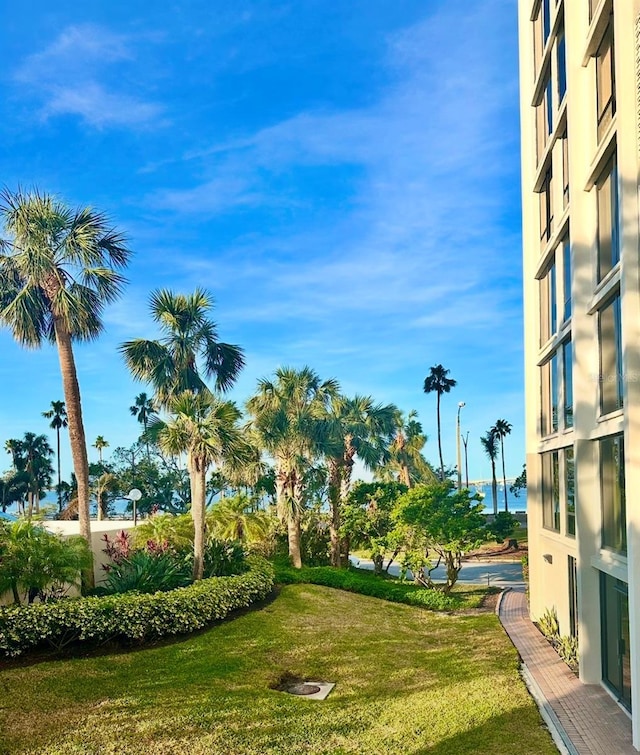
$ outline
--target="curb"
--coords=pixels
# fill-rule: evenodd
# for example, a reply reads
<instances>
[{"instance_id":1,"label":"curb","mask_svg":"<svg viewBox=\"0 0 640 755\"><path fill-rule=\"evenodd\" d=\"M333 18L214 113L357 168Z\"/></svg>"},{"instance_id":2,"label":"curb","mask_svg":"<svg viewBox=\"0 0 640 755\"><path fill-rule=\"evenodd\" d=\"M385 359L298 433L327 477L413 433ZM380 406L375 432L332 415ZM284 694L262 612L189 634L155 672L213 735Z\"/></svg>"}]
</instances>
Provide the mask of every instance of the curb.
<instances>
[{"instance_id":1,"label":"curb","mask_svg":"<svg viewBox=\"0 0 640 755\"><path fill-rule=\"evenodd\" d=\"M521 666L521 675L526 686L534 700L546 725L549 730L553 740L561 755L580 755L558 718L549 702L529 671L524 662Z\"/></svg>"}]
</instances>

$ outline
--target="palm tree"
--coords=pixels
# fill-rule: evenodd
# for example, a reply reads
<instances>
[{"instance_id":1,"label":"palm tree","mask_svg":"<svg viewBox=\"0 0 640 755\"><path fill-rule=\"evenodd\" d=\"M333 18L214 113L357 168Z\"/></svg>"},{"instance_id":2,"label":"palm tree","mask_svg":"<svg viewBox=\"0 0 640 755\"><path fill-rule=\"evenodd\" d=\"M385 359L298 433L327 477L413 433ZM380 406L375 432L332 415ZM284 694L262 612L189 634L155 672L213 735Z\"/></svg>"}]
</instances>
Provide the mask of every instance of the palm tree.
<instances>
[{"instance_id":1,"label":"palm tree","mask_svg":"<svg viewBox=\"0 0 640 755\"><path fill-rule=\"evenodd\" d=\"M375 469L388 458L388 447L393 435L397 408L392 405L375 405L372 398L357 395L351 399L339 395L332 398L327 422L326 453L329 473L329 501L331 513L330 526L331 550L331 563L335 566L341 565L340 530L341 508L349 493L356 454L368 469Z\"/></svg>"},{"instance_id":2,"label":"palm tree","mask_svg":"<svg viewBox=\"0 0 640 755\"><path fill-rule=\"evenodd\" d=\"M263 511L257 510L253 501L243 493L235 496L224 498L210 507L207 514L207 522L215 536L227 540L236 540L246 543L260 542L266 538L270 530L270 517Z\"/></svg>"},{"instance_id":3,"label":"palm tree","mask_svg":"<svg viewBox=\"0 0 640 755\"><path fill-rule=\"evenodd\" d=\"M166 290L159 290L152 293L150 303L152 317L159 324L163 337L159 340L136 339L124 343L119 347L129 369L135 379L151 383L155 392L155 401L159 406L168 407L172 397L186 391L209 393L209 389L203 379L215 378L216 388L223 392L233 385L244 364L243 352L240 347L220 342L218 338L217 325L207 317L214 304L210 294L200 288L190 295L177 294Z\"/></svg>"},{"instance_id":4,"label":"palm tree","mask_svg":"<svg viewBox=\"0 0 640 755\"><path fill-rule=\"evenodd\" d=\"M148 397L146 392L141 392L135 399L134 404L128 408L130 412L143 427L143 435L146 435L150 421L155 418L155 407L152 399ZM144 441L146 442L147 458L149 459L150 455L148 439Z\"/></svg>"},{"instance_id":5,"label":"palm tree","mask_svg":"<svg viewBox=\"0 0 640 755\"><path fill-rule=\"evenodd\" d=\"M496 467L496 461L498 453L497 437L495 435L492 428L483 436L481 436L480 440L486 455L490 459L492 472L492 495L494 515L497 515L498 511L497 490Z\"/></svg>"},{"instance_id":6,"label":"palm tree","mask_svg":"<svg viewBox=\"0 0 640 755\"><path fill-rule=\"evenodd\" d=\"M247 402L247 408L252 417L252 424L261 446L275 460L276 476L276 503L279 517L287 525L289 553L294 568L302 567L300 543L301 531L301 518L305 505L305 474L311 463L322 451L323 440L327 437L325 425L329 400L338 393L339 385L333 379L322 382L316 373L309 366L298 370L285 367L276 369L275 381L263 379L258 382L258 393Z\"/></svg>"},{"instance_id":7,"label":"palm tree","mask_svg":"<svg viewBox=\"0 0 640 755\"><path fill-rule=\"evenodd\" d=\"M58 507L60 513L62 510L61 483L60 435L60 430L68 425L66 408L64 401L51 401L51 409L42 413L43 418L51 419L50 427L56 430L57 448L57 479Z\"/></svg>"},{"instance_id":8,"label":"palm tree","mask_svg":"<svg viewBox=\"0 0 640 755\"><path fill-rule=\"evenodd\" d=\"M413 410L409 413L406 423L402 413L397 411L394 422L395 430L388 449L388 459L380 468L374 471L374 478L384 481L397 481L411 489L415 484L436 482L436 477L431 466L423 456L422 451L427 441L427 436L423 433L421 423L416 420L417 412Z\"/></svg>"},{"instance_id":9,"label":"palm tree","mask_svg":"<svg viewBox=\"0 0 640 755\"><path fill-rule=\"evenodd\" d=\"M437 421L438 443L440 466L440 480L444 481L445 476L441 440L441 425L440 408L441 396L445 393L449 393L452 388L456 386L456 381L447 377L450 371L446 369L440 364L430 367L430 374L425 378L424 385L424 393L436 392L437 396Z\"/></svg>"},{"instance_id":10,"label":"palm tree","mask_svg":"<svg viewBox=\"0 0 640 755\"><path fill-rule=\"evenodd\" d=\"M508 512L506 477L504 453L504 438L511 433L512 425L504 419L498 419L490 432L500 441L501 453L503 477L504 493L505 511Z\"/></svg>"},{"instance_id":11,"label":"palm tree","mask_svg":"<svg viewBox=\"0 0 640 755\"><path fill-rule=\"evenodd\" d=\"M93 447L97 449L99 453L99 463L102 464L103 462L103 449L109 447L109 443L103 436L99 435L94 442Z\"/></svg>"},{"instance_id":12,"label":"palm tree","mask_svg":"<svg viewBox=\"0 0 640 755\"><path fill-rule=\"evenodd\" d=\"M171 397L169 408L173 416L167 423L154 423L159 445L165 452L173 454L186 453L191 486L191 512L194 523L194 559L193 576L194 580L202 579L204 563L205 515L206 501L206 476L211 465L229 457L241 460L248 452L237 423L242 415L233 402L219 400L208 393L196 394L190 391Z\"/></svg>"},{"instance_id":13,"label":"palm tree","mask_svg":"<svg viewBox=\"0 0 640 755\"><path fill-rule=\"evenodd\" d=\"M7 442L7 446L11 446L15 470L21 474L21 478L26 484L26 490L28 498L28 517L30 518L33 512L39 513L39 505L42 491L48 489L51 485L51 478L53 471L50 458L53 454L53 450L49 444L47 437L43 434L37 435L31 432L25 432L23 440L12 440Z\"/></svg>"},{"instance_id":14,"label":"palm tree","mask_svg":"<svg viewBox=\"0 0 640 755\"><path fill-rule=\"evenodd\" d=\"M80 393L72 343L95 339L103 329L101 318L105 305L118 297L125 280L118 270L125 267L130 255L123 236L109 226L108 220L104 215L89 208L73 210L51 196L34 192L30 194L5 190L0 195L0 214L10 238L0 242L0 321L11 329L16 340L27 347L40 347L44 339L56 343L60 362L73 464L78 482L80 533L90 545L88 461ZM85 575L89 584L93 585L93 573L90 568Z\"/></svg>"}]
</instances>

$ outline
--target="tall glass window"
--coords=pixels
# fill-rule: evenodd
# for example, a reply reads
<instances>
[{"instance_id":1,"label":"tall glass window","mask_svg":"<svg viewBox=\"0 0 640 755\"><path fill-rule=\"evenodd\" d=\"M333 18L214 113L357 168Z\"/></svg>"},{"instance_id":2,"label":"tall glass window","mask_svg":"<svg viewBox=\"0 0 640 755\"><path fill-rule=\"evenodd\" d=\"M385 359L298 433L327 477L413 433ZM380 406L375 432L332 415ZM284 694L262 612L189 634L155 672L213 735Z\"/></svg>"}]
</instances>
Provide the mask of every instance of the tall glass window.
<instances>
[{"instance_id":1,"label":"tall glass window","mask_svg":"<svg viewBox=\"0 0 640 755\"><path fill-rule=\"evenodd\" d=\"M558 32L556 45L557 59L557 74L558 102L561 103L566 92L566 48L564 30L562 26Z\"/></svg>"},{"instance_id":2,"label":"tall glass window","mask_svg":"<svg viewBox=\"0 0 640 755\"><path fill-rule=\"evenodd\" d=\"M598 281L602 280L618 263L620 259L619 206L618 195L618 175L616 158L614 157L608 165L596 186L597 196L598 226Z\"/></svg>"},{"instance_id":3,"label":"tall glass window","mask_svg":"<svg viewBox=\"0 0 640 755\"><path fill-rule=\"evenodd\" d=\"M549 267L547 271L540 281L541 338L541 345L547 342L557 331L557 279L555 261Z\"/></svg>"},{"instance_id":4,"label":"tall glass window","mask_svg":"<svg viewBox=\"0 0 640 755\"><path fill-rule=\"evenodd\" d=\"M550 239L553 231L553 219L552 176L552 170L550 165L545 174L539 195L540 213L540 230L541 246L544 247Z\"/></svg>"},{"instance_id":5,"label":"tall glass window","mask_svg":"<svg viewBox=\"0 0 640 755\"><path fill-rule=\"evenodd\" d=\"M598 140L603 136L616 111L614 48L612 19L608 26L596 55L596 79L597 101L597 128Z\"/></svg>"},{"instance_id":6,"label":"tall glass window","mask_svg":"<svg viewBox=\"0 0 640 755\"><path fill-rule=\"evenodd\" d=\"M550 0L542 0L542 17L543 39L545 45L550 35L551 27L551 7Z\"/></svg>"},{"instance_id":7,"label":"tall glass window","mask_svg":"<svg viewBox=\"0 0 640 755\"><path fill-rule=\"evenodd\" d=\"M600 406L602 414L607 414L618 409L623 406L623 380L620 295L616 295L607 306L600 310L599 314L600 388Z\"/></svg>"},{"instance_id":8,"label":"tall glass window","mask_svg":"<svg viewBox=\"0 0 640 755\"><path fill-rule=\"evenodd\" d=\"M565 237L562 243L563 284L564 307L563 308L563 321L565 322L571 317L572 311L572 297L571 293L572 279L571 250L569 237Z\"/></svg>"},{"instance_id":9,"label":"tall glass window","mask_svg":"<svg viewBox=\"0 0 640 755\"><path fill-rule=\"evenodd\" d=\"M573 386L572 377L573 373L572 364L572 344L570 340L563 343L562 349L563 355L563 386L564 406L563 419L565 429L573 427Z\"/></svg>"},{"instance_id":10,"label":"tall glass window","mask_svg":"<svg viewBox=\"0 0 640 755\"><path fill-rule=\"evenodd\" d=\"M575 537L576 531L575 518L576 518L575 495L575 474L574 451L573 446L565 449L564 457L565 467L565 485L566 509L567 535Z\"/></svg>"},{"instance_id":11,"label":"tall glass window","mask_svg":"<svg viewBox=\"0 0 640 755\"><path fill-rule=\"evenodd\" d=\"M547 529L549 529L560 532L560 500L559 477L559 453L556 451L542 454L542 488L543 526Z\"/></svg>"},{"instance_id":12,"label":"tall glass window","mask_svg":"<svg viewBox=\"0 0 640 755\"><path fill-rule=\"evenodd\" d=\"M558 373L558 357L556 352L550 360L550 371L551 407L551 430L553 434L558 431L559 388Z\"/></svg>"},{"instance_id":13,"label":"tall glass window","mask_svg":"<svg viewBox=\"0 0 640 755\"><path fill-rule=\"evenodd\" d=\"M567 206L570 198L569 175L568 144L567 131L561 136L562 156L563 178L563 207Z\"/></svg>"},{"instance_id":14,"label":"tall glass window","mask_svg":"<svg viewBox=\"0 0 640 755\"><path fill-rule=\"evenodd\" d=\"M626 554L627 548L626 524L625 481L624 444L622 435L615 435L603 439L599 441L600 451L601 505L602 515L602 547L607 548L622 554Z\"/></svg>"}]
</instances>

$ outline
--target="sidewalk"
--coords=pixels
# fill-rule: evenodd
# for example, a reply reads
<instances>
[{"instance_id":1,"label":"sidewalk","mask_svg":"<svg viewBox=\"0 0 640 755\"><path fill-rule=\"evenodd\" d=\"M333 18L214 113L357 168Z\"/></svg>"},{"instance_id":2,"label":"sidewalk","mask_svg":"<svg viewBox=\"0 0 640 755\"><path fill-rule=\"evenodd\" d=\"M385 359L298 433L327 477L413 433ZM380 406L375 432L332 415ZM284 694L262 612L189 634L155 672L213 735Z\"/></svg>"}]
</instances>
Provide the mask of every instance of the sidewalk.
<instances>
[{"instance_id":1,"label":"sidewalk","mask_svg":"<svg viewBox=\"0 0 640 755\"><path fill-rule=\"evenodd\" d=\"M517 587L502 594L498 611L499 619L522 659L523 675L560 750L571 755L637 755L638 751L632 747L631 723L629 719L612 698L598 685L585 685L572 673L529 619L527 602L524 588Z\"/></svg>"}]
</instances>

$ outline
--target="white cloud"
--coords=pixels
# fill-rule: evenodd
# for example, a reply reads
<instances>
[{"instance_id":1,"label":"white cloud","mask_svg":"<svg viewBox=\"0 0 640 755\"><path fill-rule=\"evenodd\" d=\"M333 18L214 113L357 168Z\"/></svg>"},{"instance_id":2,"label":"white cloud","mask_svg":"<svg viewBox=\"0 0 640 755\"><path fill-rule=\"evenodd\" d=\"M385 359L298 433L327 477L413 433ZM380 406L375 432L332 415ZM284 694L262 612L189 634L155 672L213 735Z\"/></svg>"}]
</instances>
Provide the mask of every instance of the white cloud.
<instances>
[{"instance_id":1,"label":"white cloud","mask_svg":"<svg viewBox=\"0 0 640 755\"><path fill-rule=\"evenodd\" d=\"M45 49L26 58L15 73L15 80L28 94L41 101L40 116L45 119L61 115L79 116L86 124L98 128L111 127L138 127L159 123L163 109L160 104L146 101L121 90L121 86L109 86L101 80L108 79L112 67L135 64L134 40L93 24L70 25Z\"/></svg>"}]
</instances>

